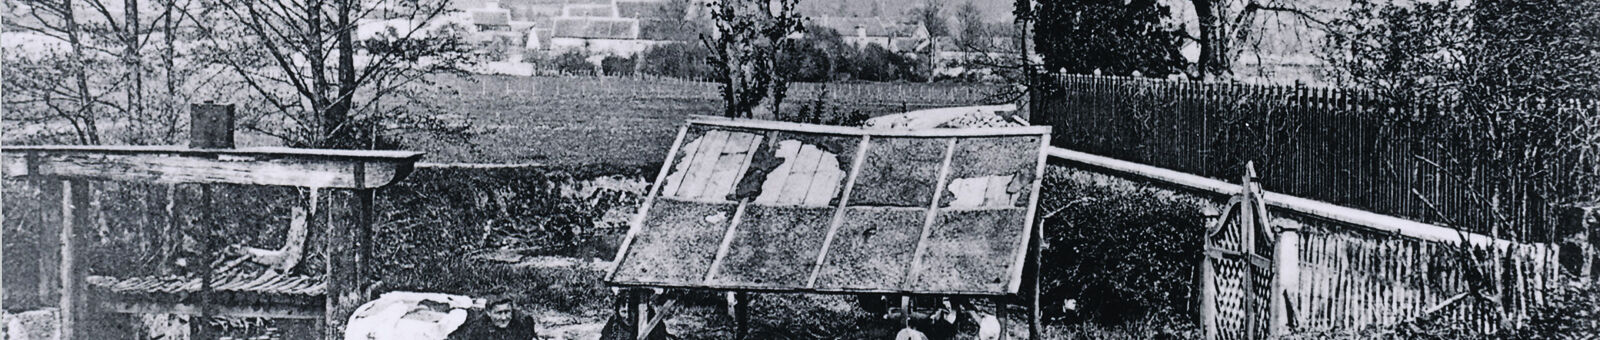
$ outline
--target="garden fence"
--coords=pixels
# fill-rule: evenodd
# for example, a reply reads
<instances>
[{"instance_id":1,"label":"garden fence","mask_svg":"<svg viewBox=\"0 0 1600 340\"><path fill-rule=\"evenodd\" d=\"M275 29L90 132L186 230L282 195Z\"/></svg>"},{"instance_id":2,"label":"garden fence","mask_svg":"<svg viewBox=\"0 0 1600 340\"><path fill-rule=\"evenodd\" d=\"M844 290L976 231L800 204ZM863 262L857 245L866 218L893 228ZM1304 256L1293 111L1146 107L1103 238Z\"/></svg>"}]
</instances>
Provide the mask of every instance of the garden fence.
<instances>
[{"instance_id":1,"label":"garden fence","mask_svg":"<svg viewBox=\"0 0 1600 340\"><path fill-rule=\"evenodd\" d=\"M1486 148L1470 140L1476 132L1462 132L1419 118L1424 110L1452 110L1399 105L1366 91L1294 86L1272 86L1072 75L1038 79L1030 111L1035 124L1054 126L1054 146L1216 178L1237 178L1246 161L1259 165L1264 187L1272 191L1489 234L1505 238L1533 242L1552 242L1557 206L1593 201L1600 182L1595 173L1600 150L1591 147L1586 156L1569 150L1526 148L1528 152L1562 155L1539 169L1508 180L1510 164L1484 165L1463 156ZM1600 129L1600 100L1585 99L1542 102L1529 105L1548 112L1579 112L1592 132Z\"/></svg>"},{"instance_id":2,"label":"garden fence","mask_svg":"<svg viewBox=\"0 0 1600 340\"><path fill-rule=\"evenodd\" d=\"M1236 197L1235 206L1254 184L1263 222L1252 226L1238 219L1224 220L1209 235L1202 281L1201 321L1210 339L1252 339L1292 333L1347 330L1432 317L1485 332L1522 322L1568 279L1591 280L1598 271L1595 188L1583 171L1563 171L1595 166L1593 155L1579 153L1574 157L1554 160L1541 176L1494 182L1486 177L1511 176L1489 165L1444 160L1475 146L1448 142L1463 135L1407 119L1417 110L1440 109L1399 106L1366 92L1319 88L1210 83L1067 75L1043 80L1031 99L1034 123L1054 125L1053 156L1066 161L1215 195ZM1545 103L1541 110L1577 110L1593 130L1600 122L1596 101L1574 100ZM1242 178L1247 167L1255 169L1242 186L1216 180ZM1512 206L1510 217L1484 207L1495 203ZM1506 197L1504 202L1484 202L1484 194Z\"/></svg>"}]
</instances>

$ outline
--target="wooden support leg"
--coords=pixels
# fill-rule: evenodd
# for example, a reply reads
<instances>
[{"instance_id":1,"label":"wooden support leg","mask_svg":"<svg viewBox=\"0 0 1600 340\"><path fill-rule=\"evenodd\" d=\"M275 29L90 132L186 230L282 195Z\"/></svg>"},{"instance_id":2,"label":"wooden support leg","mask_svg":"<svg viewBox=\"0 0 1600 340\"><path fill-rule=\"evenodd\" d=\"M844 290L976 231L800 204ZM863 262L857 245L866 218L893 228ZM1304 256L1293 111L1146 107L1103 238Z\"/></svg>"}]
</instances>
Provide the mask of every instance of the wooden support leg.
<instances>
[{"instance_id":1,"label":"wooden support leg","mask_svg":"<svg viewBox=\"0 0 1600 340\"><path fill-rule=\"evenodd\" d=\"M907 295L901 295L901 315L904 328L910 328L910 322L912 306L912 301L911 296Z\"/></svg>"},{"instance_id":2,"label":"wooden support leg","mask_svg":"<svg viewBox=\"0 0 1600 340\"><path fill-rule=\"evenodd\" d=\"M635 339L641 339L646 336L645 329L649 321L649 297L644 289L635 289L630 292L631 300L631 311L630 316L633 318L634 324Z\"/></svg>"},{"instance_id":3,"label":"wooden support leg","mask_svg":"<svg viewBox=\"0 0 1600 340\"><path fill-rule=\"evenodd\" d=\"M365 263L368 256L367 249L370 243L372 189L359 188L346 195L329 195L340 198L329 202L327 223L328 257L326 289L326 306L324 318L324 339L343 339L344 328L354 310L369 299L366 294L370 288ZM358 164L355 173L359 183L363 183L365 174L364 167ZM339 216L349 220L338 219L333 216ZM340 205L340 209L333 208Z\"/></svg>"},{"instance_id":4,"label":"wooden support leg","mask_svg":"<svg viewBox=\"0 0 1600 340\"><path fill-rule=\"evenodd\" d=\"M213 189L211 185L201 184L199 224L191 227L200 245L198 261L197 265L201 273L201 287L198 293L200 314L191 318L191 327L193 339L208 340L217 338L208 325L214 314L214 307L211 299L214 277L212 264L215 249L212 230L216 224L213 218Z\"/></svg>"},{"instance_id":5,"label":"wooden support leg","mask_svg":"<svg viewBox=\"0 0 1600 340\"><path fill-rule=\"evenodd\" d=\"M59 293L59 339L70 340L77 338L77 329L82 318L84 297L80 293L82 273L78 261L78 250L77 229L83 226L88 217L82 208L88 207L87 188L84 181L70 180L61 182L62 197L61 204L61 223L59 232L60 258L58 271L60 288Z\"/></svg>"},{"instance_id":6,"label":"wooden support leg","mask_svg":"<svg viewBox=\"0 0 1600 340\"><path fill-rule=\"evenodd\" d=\"M736 339L742 340L747 338L749 334L749 306L751 302L751 296L745 292L735 293L736 304L734 309L736 328Z\"/></svg>"},{"instance_id":7,"label":"wooden support leg","mask_svg":"<svg viewBox=\"0 0 1600 340\"><path fill-rule=\"evenodd\" d=\"M1030 268L1029 272L1032 276L1031 285L1031 295L1028 320L1029 324L1029 340L1037 340L1041 338L1042 326L1042 285L1041 281L1042 253L1042 244L1044 237L1043 224L1039 223L1035 229L1033 240L1029 243L1032 257L1031 263L1026 263Z\"/></svg>"},{"instance_id":8,"label":"wooden support leg","mask_svg":"<svg viewBox=\"0 0 1600 340\"><path fill-rule=\"evenodd\" d=\"M1008 340L1010 336L1009 332L1008 317L1006 311L1007 308L1006 303L999 298L993 299L995 307L995 317L999 325L999 340Z\"/></svg>"}]
</instances>

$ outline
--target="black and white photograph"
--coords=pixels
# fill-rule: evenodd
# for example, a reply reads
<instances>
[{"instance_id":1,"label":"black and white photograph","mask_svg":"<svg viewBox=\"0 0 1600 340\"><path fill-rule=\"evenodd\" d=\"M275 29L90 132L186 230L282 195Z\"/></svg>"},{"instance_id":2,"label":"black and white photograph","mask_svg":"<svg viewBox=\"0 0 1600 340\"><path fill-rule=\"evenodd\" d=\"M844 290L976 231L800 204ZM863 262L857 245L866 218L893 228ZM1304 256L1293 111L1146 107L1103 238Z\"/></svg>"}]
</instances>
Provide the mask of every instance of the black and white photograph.
<instances>
[{"instance_id":1,"label":"black and white photograph","mask_svg":"<svg viewBox=\"0 0 1600 340\"><path fill-rule=\"evenodd\" d=\"M1027 340L1600 339L1600 0L0 0L0 340Z\"/></svg>"}]
</instances>

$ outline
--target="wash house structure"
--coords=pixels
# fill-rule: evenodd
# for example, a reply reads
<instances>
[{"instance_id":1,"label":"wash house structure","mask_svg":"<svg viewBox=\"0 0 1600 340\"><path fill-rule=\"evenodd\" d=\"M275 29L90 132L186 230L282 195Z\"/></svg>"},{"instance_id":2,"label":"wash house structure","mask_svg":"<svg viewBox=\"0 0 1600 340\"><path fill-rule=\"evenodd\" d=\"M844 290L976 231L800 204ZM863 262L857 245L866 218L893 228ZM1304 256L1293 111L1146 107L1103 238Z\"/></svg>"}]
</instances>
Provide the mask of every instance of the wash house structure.
<instances>
[{"instance_id":1,"label":"wash house structure","mask_svg":"<svg viewBox=\"0 0 1600 340\"><path fill-rule=\"evenodd\" d=\"M24 180L39 196L30 203L43 207L35 223L41 236L39 282L41 299L56 299L61 339L87 339L87 324L106 319L103 313L182 314L201 317L222 316L316 320L323 338L341 338L343 326L352 311L365 301L370 282L368 267L375 190L405 179L423 153L406 151L369 151L275 148L233 148L233 106L194 104L190 146L0 146L6 180ZM97 223L137 223L136 218L94 218L92 208L113 205L91 196L101 192L89 188L95 183L167 189L164 195L173 235L140 235L136 237L188 239L183 247L192 255L182 261L209 265L168 264L184 269L161 274L88 273L94 261L121 260L85 257L93 245L85 242ZM214 200L225 189L268 187L302 193L293 202L283 246L276 249L242 247L223 235L220 212L271 209L272 202L253 206L222 206L224 200ZM212 339L215 335L191 322L194 339ZM307 244L307 234L323 235L315 244ZM232 234L268 232L264 230L231 230Z\"/></svg>"},{"instance_id":2,"label":"wash house structure","mask_svg":"<svg viewBox=\"0 0 1600 340\"><path fill-rule=\"evenodd\" d=\"M700 117L684 125L619 251L617 265L607 278L608 284L632 289L628 310L642 340L669 315L676 301L647 297L648 288L691 288L735 292L743 301L753 292L796 292L832 294L883 294L901 297L902 310L910 310L911 296L941 296L992 299L1001 320L1006 309L1026 283L1024 271L1036 268L1038 231L1035 220L1049 127L914 130L903 131ZM740 333L745 329L744 317L738 317Z\"/></svg>"}]
</instances>

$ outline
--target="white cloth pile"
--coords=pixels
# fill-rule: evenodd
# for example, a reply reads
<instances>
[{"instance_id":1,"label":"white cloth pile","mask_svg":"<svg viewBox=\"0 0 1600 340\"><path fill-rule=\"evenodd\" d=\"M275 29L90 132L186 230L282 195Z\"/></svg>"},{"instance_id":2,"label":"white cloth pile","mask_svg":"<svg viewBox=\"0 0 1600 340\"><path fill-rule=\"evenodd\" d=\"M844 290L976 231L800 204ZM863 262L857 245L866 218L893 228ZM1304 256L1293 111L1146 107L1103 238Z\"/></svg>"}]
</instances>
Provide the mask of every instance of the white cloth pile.
<instances>
[{"instance_id":1,"label":"white cloth pile","mask_svg":"<svg viewBox=\"0 0 1600 340\"><path fill-rule=\"evenodd\" d=\"M345 340L445 340L452 332L466 321L468 308L483 308L484 301L466 296L435 293L403 292L390 292L357 308L347 325L345 333Z\"/></svg>"}]
</instances>

